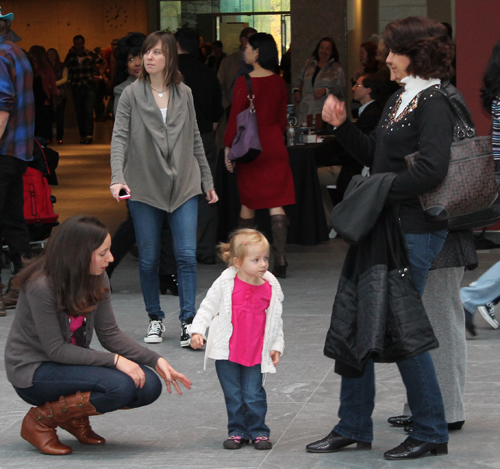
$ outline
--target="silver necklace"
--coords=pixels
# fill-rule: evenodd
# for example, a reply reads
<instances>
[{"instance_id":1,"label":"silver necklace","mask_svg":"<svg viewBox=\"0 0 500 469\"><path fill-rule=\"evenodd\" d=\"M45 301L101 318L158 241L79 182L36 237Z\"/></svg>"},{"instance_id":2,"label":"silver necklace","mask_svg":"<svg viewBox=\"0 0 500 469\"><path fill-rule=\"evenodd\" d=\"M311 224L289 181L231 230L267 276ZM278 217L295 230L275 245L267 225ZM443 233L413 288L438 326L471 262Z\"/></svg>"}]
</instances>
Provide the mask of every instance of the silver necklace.
<instances>
[{"instance_id":1,"label":"silver necklace","mask_svg":"<svg viewBox=\"0 0 500 469\"><path fill-rule=\"evenodd\" d=\"M149 85L151 89L157 92L159 97L161 98L163 97L163 93L168 90L169 86L168 86L164 89L163 90L159 90L155 89L152 85Z\"/></svg>"}]
</instances>

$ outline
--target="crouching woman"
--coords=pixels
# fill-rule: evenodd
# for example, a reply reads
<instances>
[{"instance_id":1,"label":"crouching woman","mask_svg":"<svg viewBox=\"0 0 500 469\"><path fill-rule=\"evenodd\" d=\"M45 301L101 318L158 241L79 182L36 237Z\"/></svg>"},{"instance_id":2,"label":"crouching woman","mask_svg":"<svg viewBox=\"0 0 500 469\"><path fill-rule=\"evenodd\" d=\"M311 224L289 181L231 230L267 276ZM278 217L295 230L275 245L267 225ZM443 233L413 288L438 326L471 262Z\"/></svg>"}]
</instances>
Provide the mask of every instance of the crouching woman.
<instances>
[{"instance_id":1,"label":"crouching woman","mask_svg":"<svg viewBox=\"0 0 500 469\"><path fill-rule=\"evenodd\" d=\"M151 404L160 396L162 388L160 380L152 368L164 379L170 394L172 385L180 395L179 382L189 389L192 383L183 375L174 370L165 359L155 352L139 345L120 330L116 323L111 305L109 281L104 269L113 259L110 251L111 239L106 227L93 217L75 216L64 222L50 239L42 254L21 271L16 279L21 290L19 301L5 349L5 365L8 378L19 396L33 406L22 421L21 436L43 453L55 455L70 454L73 450L59 441L56 431L57 427L63 428L85 444L105 444L105 439L93 432L89 422L89 416L98 415L124 408L135 408ZM90 346L94 329L101 344L107 351L92 350Z\"/></svg>"}]
</instances>

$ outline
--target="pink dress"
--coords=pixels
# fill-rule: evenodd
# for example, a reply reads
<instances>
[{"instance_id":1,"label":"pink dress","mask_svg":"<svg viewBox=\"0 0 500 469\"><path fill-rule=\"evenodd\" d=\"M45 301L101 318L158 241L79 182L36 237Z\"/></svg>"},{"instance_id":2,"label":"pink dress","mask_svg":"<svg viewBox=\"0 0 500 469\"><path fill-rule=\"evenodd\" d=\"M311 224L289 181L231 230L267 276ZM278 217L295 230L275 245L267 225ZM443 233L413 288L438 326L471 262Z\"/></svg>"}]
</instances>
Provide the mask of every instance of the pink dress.
<instances>
[{"instance_id":1,"label":"pink dress","mask_svg":"<svg viewBox=\"0 0 500 469\"><path fill-rule=\"evenodd\" d=\"M272 292L272 288L266 280L264 284L257 286L249 284L243 281L236 276L234 286L232 297L232 320L233 332L229 344L229 361L250 367L261 363L266 320L266 310L269 306Z\"/></svg>"}]
</instances>

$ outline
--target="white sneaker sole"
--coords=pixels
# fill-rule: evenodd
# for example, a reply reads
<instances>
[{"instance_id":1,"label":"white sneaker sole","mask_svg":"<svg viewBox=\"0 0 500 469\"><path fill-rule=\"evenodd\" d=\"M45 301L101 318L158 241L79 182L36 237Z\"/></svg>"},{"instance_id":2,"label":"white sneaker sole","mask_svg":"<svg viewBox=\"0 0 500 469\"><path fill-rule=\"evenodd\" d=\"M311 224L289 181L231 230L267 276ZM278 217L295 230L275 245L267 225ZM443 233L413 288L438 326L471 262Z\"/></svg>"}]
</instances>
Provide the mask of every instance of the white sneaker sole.
<instances>
[{"instance_id":1,"label":"white sneaker sole","mask_svg":"<svg viewBox=\"0 0 500 469\"><path fill-rule=\"evenodd\" d=\"M145 337L144 340L145 343L161 343L163 339L160 337Z\"/></svg>"},{"instance_id":2,"label":"white sneaker sole","mask_svg":"<svg viewBox=\"0 0 500 469\"><path fill-rule=\"evenodd\" d=\"M181 341L180 342L180 346L183 347L190 347L190 338L189 340Z\"/></svg>"},{"instance_id":3,"label":"white sneaker sole","mask_svg":"<svg viewBox=\"0 0 500 469\"><path fill-rule=\"evenodd\" d=\"M481 315L484 319L493 329L497 329L499 328L499 324L495 319L491 318L487 309L486 306L480 306L477 308Z\"/></svg>"}]
</instances>

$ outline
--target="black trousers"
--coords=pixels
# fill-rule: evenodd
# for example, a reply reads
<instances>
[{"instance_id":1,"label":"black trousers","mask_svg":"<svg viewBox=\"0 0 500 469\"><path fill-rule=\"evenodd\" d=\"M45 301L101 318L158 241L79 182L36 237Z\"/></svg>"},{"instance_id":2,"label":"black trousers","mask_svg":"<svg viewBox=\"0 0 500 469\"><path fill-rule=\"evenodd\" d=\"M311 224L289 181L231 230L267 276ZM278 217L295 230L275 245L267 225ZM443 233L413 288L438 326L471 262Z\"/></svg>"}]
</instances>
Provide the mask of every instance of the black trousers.
<instances>
[{"instance_id":1,"label":"black trousers","mask_svg":"<svg viewBox=\"0 0 500 469\"><path fill-rule=\"evenodd\" d=\"M214 257L216 248L217 238L218 212L218 208L217 204L209 204L206 198L206 194L202 193L199 197L198 214L198 225L197 258L207 258ZM201 134L205 153L214 180L215 180L217 155L215 136L213 132Z\"/></svg>"},{"instance_id":2,"label":"black trousers","mask_svg":"<svg viewBox=\"0 0 500 469\"><path fill-rule=\"evenodd\" d=\"M21 256L24 255L28 256L30 252L29 233L24 217L23 176L27 168L28 163L15 157L3 155L0 155L0 236L10 248L11 256L15 269L15 274L22 267Z\"/></svg>"},{"instance_id":3,"label":"black trousers","mask_svg":"<svg viewBox=\"0 0 500 469\"><path fill-rule=\"evenodd\" d=\"M95 99L95 91L94 86L77 85L72 88L73 97L80 136L82 140L89 136L93 136L94 126L93 111Z\"/></svg>"}]
</instances>

